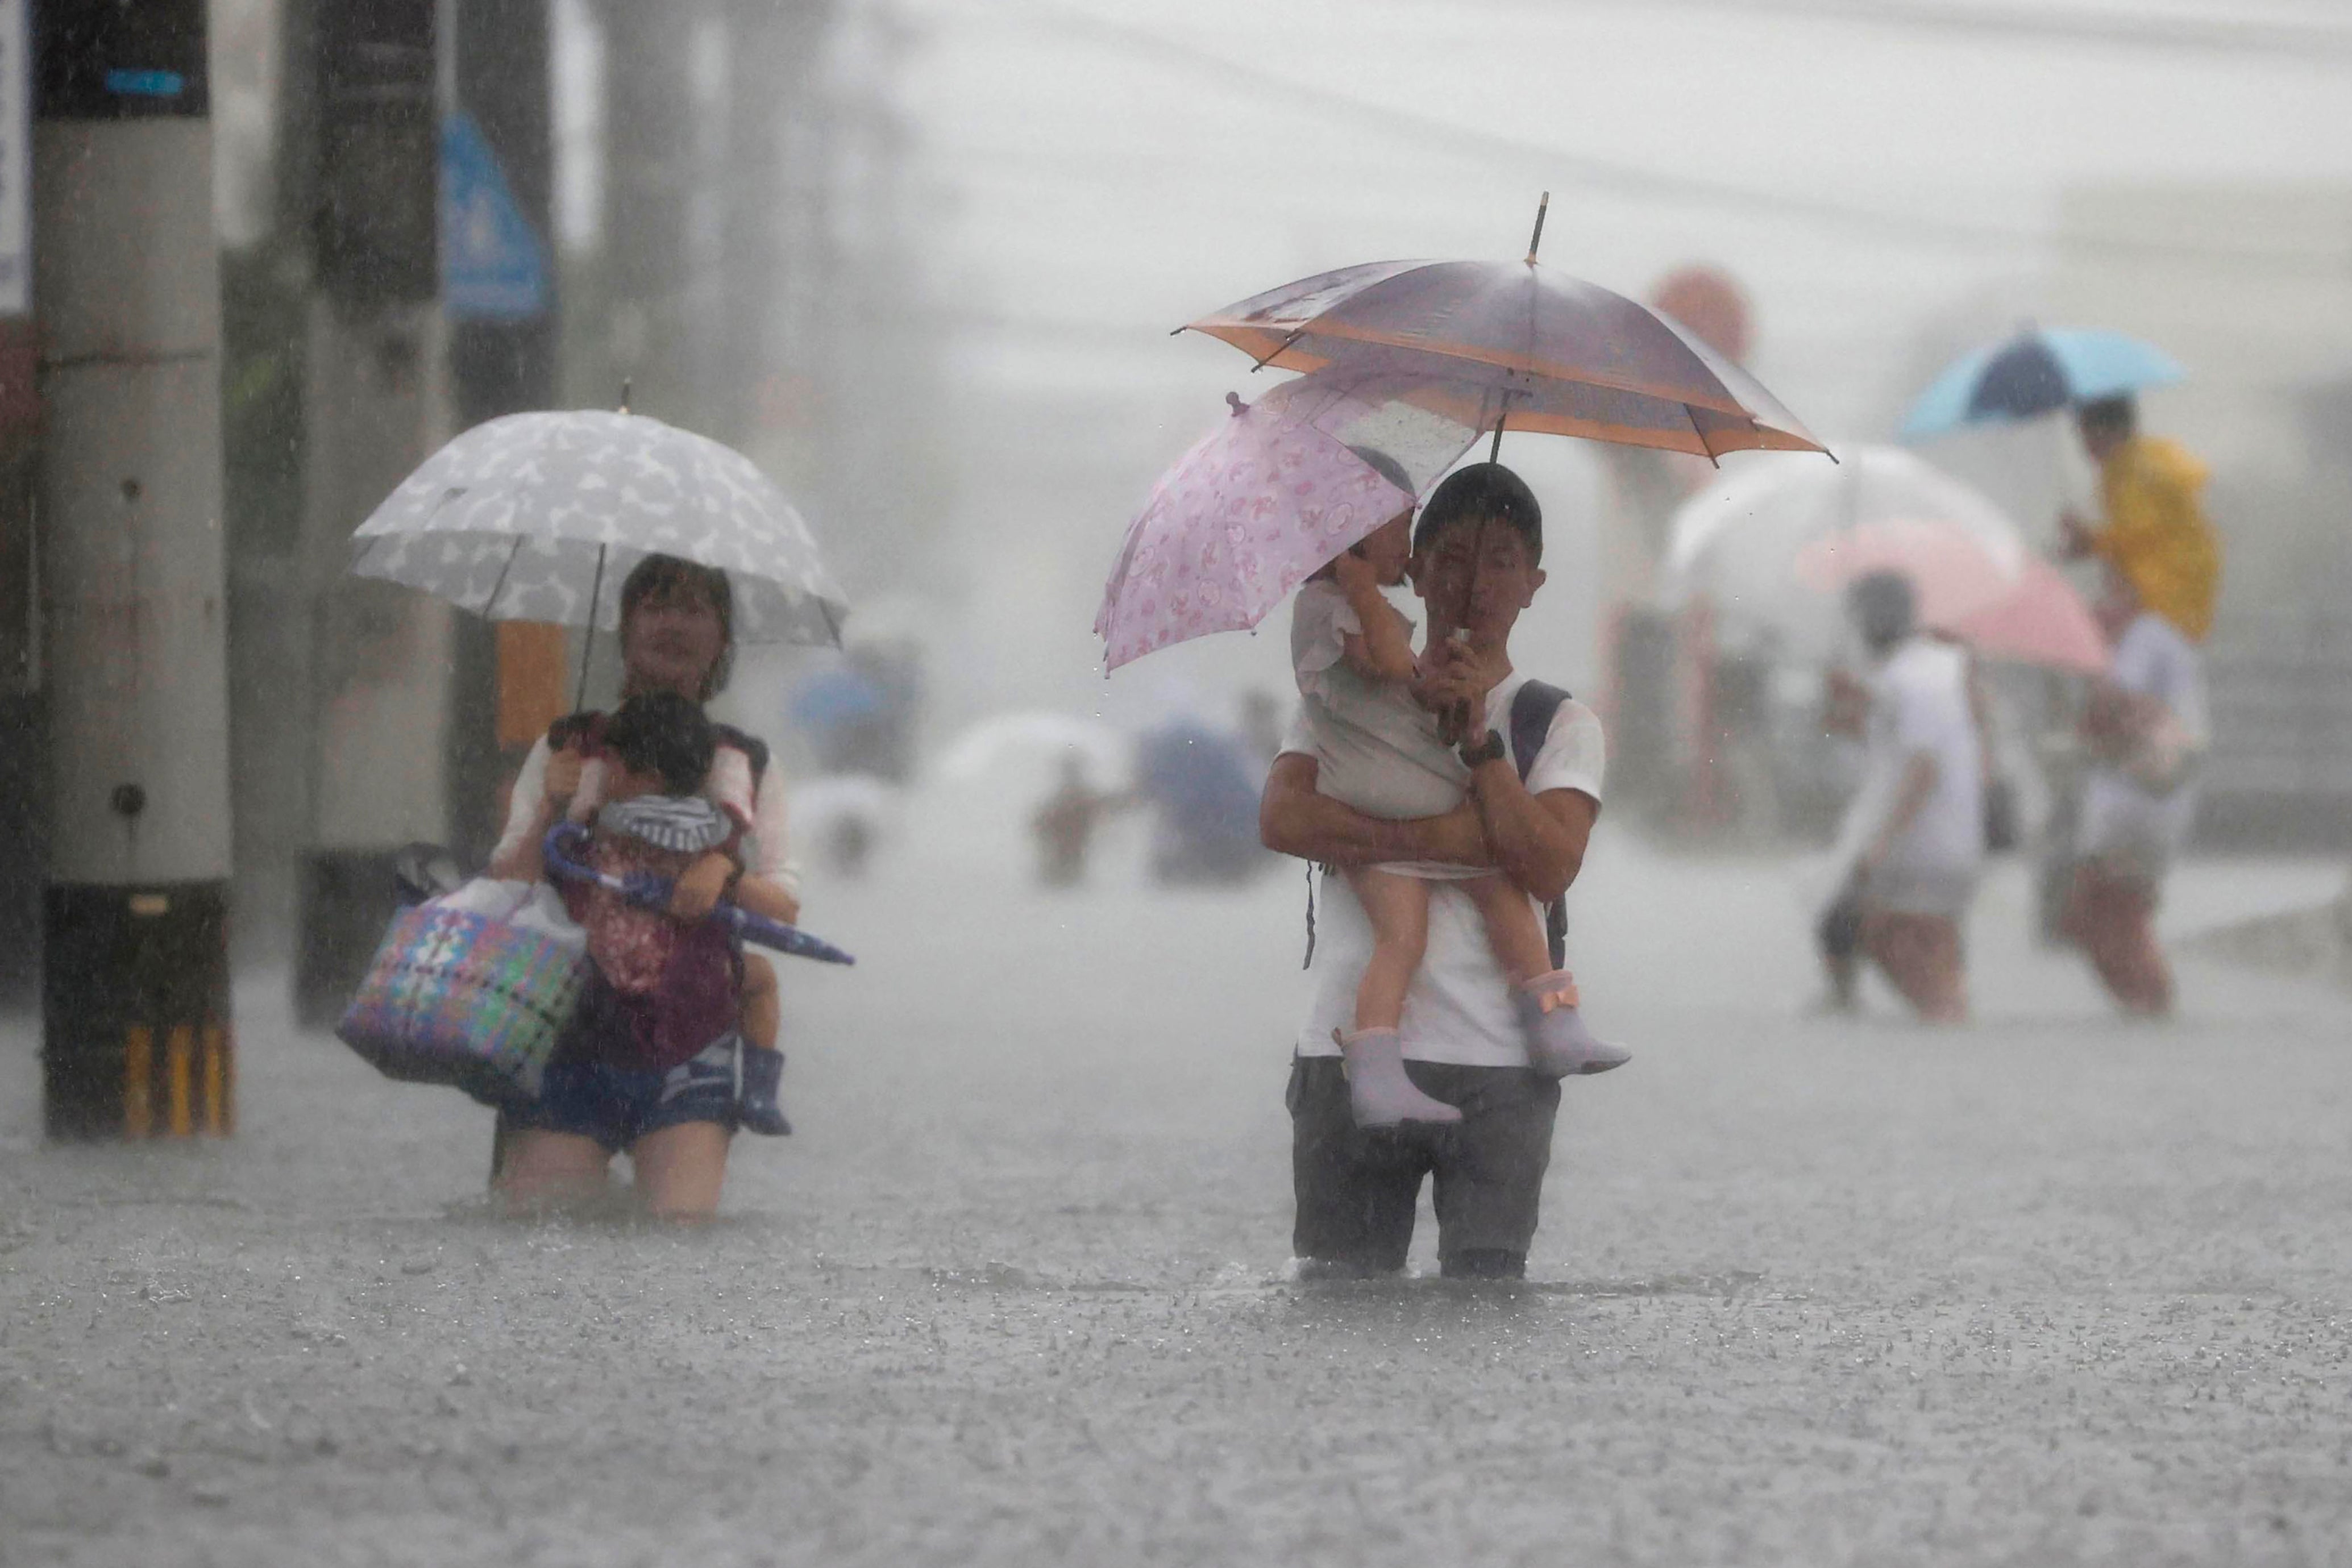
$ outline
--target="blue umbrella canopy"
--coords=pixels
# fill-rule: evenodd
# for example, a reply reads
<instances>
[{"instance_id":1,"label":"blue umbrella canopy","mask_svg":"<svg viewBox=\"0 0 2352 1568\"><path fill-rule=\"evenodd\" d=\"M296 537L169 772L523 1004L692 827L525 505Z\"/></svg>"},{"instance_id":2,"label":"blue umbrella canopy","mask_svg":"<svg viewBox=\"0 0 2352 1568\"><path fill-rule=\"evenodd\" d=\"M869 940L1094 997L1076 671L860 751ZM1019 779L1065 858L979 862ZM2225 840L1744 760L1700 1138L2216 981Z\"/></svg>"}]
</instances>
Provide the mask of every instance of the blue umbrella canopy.
<instances>
[{"instance_id":1,"label":"blue umbrella canopy","mask_svg":"<svg viewBox=\"0 0 2352 1568\"><path fill-rule=\"evenodd\" d=\"M2122 333L2101 329L2053 328L2029 329L2005 342L1975 351L1952 363L1915 402L1902 433L1910 439L1940 435L1963 425L2028 419L2075 405L2183 381L2186 373L2178 362L2150 344Z\"/></svg>"}]
</instances>

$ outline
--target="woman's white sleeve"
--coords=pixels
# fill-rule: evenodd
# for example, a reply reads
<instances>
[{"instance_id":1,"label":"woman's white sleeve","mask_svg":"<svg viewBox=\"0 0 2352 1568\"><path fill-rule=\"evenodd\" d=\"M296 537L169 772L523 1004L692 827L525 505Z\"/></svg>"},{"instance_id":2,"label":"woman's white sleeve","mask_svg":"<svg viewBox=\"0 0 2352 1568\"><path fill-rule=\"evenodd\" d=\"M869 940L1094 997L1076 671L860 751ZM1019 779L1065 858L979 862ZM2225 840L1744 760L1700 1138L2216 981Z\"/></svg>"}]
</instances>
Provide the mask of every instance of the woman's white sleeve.
<instances>
[{"instance_id":1,"label":"woman's white sleeve","mask_svg":"<svg viewBox=\"0 0 2352 1568\"><path fill-rule=\"evenodd\" d=\"M551 752L543 735L532 746L513 785L504 833L491 854L494 862L511 856L525 848L532 831L545 787L545 777Z\"/></svg>"},{"instance_id":2,"label":"woman's white sleeve","mask_svg":"<svg viewBox=\"0 0 2352 1568\"><path fill-rule=\"evenodd\" d=\"M756 810L753 831L758 853L758 873L797 898L800 882L799 868L792 858L787 817L787 790L780 771L771 767L761 779L755 798Z\"/></svg>"}]
</instances>

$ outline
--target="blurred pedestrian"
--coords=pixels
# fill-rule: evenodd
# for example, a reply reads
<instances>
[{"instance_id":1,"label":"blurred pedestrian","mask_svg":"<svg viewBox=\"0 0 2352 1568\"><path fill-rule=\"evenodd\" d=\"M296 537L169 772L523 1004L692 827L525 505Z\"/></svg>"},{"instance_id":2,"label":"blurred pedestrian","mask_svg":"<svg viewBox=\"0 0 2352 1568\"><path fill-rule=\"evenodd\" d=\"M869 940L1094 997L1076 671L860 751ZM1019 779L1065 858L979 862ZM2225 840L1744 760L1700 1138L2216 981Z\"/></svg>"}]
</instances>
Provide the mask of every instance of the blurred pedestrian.
<instances>
[{"instance_id":1,"label":"blurred pedestrian","mask_svg":"<svg viewBox=\"0 0 2352 1568\"><path fill-rule=\"evenodd\" d=\"M1059 784L1033 817L1032 829L1038 849L1038 878L1041 884L1052 888L1072 887L1084 883L1093 836L1103 821L1120 807L1121 797L1093 787L1084 757L1074 752L1064 758Z\"/></svg>"},{"instance_id":2,"label":"blurred pedestrian","mask_svg":"<svg viewBox=\"0 0 2352 1568\"><path fill-rule=\"evenodd\" d=\"M1269 765L1279 753L1287 723L1284 704L1273 692L1262 686L1251 686L1240 697L1240 732L1244 746L1258 766Z\"/></svg>"},{"instance_id":3,"label":"blurred pedestrian","mask_svg":"<svg viewBox=\"0 0 2352 1568\"><path fill-rule=\"evenodd\" d=\"M1229 732L1190 718L1180 718L1146 733L1137 744L1134 797L1153 810L1154 826L1150 865L1154 881L1168 885L1230 885L1246 882L1271 863L1257 833L1259 790L1240 740Z\"/></svg>"},{"instance_id":4,"label":"blurred pedestrian","mask_svg":"<svg viewBox=\"0 0 2352 1568\"><path fill-rule=\"evenodd\" d=\"M2067 934L2081 946L2113 998L2129 1015L2161 1019L2172 1011L2175 993L2171 972L2154 935L2153 918L2166 875L2193 821L2197 801L2194 774L2206 745L2208 720L2200 657L2171 619L2147 609L2122 573L2112 573L2096 612L2116 649L2110 674L2094 688L2084 714L2084 737L2091 766L2084 787L2075 865L2066 915Z\"/></svg>"},{"instance_id":5,"label":"blurred pedestrian","mask_svg":"<svg viewBox=\"0 0 2352 1568\"><path fill-rule=\"evenodd\" d=\"M1425 957L1408 981L1399 1048L1409 1080L1423 1093L1460 1112L1456 1124L1360 1127L1335 1032L1349 1021L1374 944L1370 923L1345 877L1321 876L1324 914L1311 956L1316 996L1297 1037L1286 1101L1293 1121L1294 1251L1306 1264L1336 1272L1393 1273L1405 1266L1423 1180L1434 1177L1440 1270L1450 1278L1519 1278L1535 1232L1560 1092L1559 1080L1532 1067L1522 1018L1475 909L1456 881L1431 884ZM1541 519L1534 497L1510 471L1488 463L1457 472L1431 498L1413 545L1413 586L1430 612L1423 683L1433 708L1475 716L1455 758L1467 795L1440 816L1398 819L1373 817L1319 789L1316 742L1298 720L1265 782L1261 830L1267 847L1328 867L1422 862L1498 870L1535 902L1556 903L1578 874L1600 806L1605 747L1599 717L1587 706L1512 669L1507 638L1547 576L1540 569Z\"/></svg>"},{"instance_id":6,"label":"blurred pedestrian","mask_svg":"<svg viewBox=\"0 0 2352 1568\"><path fill-rule=\"evenodd\" d=\"M1983 770L1979 727L1969 696L1967 651L1919 632L1914 585L1903 575L1881 571L1858 578L1847 591L1847 611L1874 665L1866 683L1848 677L1832 684L1832 715L1859 720L1865 750L1864 780L1850 807L1838 845L1839 891L1817 928L1834 1009L1853 1008L1862 960L1873 961L1924 1020L1963 1022L1968 1013L1961 925L1975 892L1984 856Z\"/></svg>"},{"instance_id":7,"label":"blurred pedestrian","mask_svg":"<svg viewBox=\"0 0 2352 1568\"><path fill-rule=\"evenodd\" d=\"M2122 575L2144 609L2161 616L2193 644L2204 642L2210 631L2221 570L2221 543L2200 502L2210 469L2176 442L2139 434L2137 400L2127 395L2082 403L2076 413L2077 428L2085 449L2099 469L2104 518L2094 523L2068 511L2061 519L2068 556L2101 558Z\"/></svg>"}]
</instances>

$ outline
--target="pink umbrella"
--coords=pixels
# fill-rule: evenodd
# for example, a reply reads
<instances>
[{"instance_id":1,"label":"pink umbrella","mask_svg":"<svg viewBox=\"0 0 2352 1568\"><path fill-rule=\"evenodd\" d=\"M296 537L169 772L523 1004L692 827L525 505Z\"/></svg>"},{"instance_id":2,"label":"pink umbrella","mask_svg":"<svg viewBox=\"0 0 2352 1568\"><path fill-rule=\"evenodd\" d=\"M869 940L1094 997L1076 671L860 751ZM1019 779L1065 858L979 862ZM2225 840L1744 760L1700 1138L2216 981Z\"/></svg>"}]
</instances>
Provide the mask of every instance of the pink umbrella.
<instances>
[{"instance_id":1,"label":"pink umbrella","mask_svg":"<svg viewBox=\"0 0 2352 1568\"><path fill-rule=\"evenodd\" d=\"M1818 538L1797 554L1796 570L1800 580L1822 592L1835 594L1861 577L1882 571L1898 572L1909 579L1918 598L1918 616L1924 625L1948 630L1968 616L1994 605L2014 591L2022 574L2025 555L1999 551L1976 534L1952 522L1903 517Z\"/></svg>"},{"instance_id":2,"label":"pink umbrella","mask_svg":"<svg viewBox=\"0 0 2352 1568\"><path fill-rule=\"evenodd\" d=\"M1988 657L2086 674L2102 674L2110 666L2110 653L2097 622L2079 592L2057 568L2038 557L2028 559L2014 588L2003 597L1952 623L1948 629Z\"/></svg>"},{"instance_id":3,"label":"pink umbrella","mask_svg":"<svg viewBox=\"0 0 2352 1568\"><path fill-rule=\"evenodd\" d=\"M1164 475L1129 528L1094 626L1105 641L1106 671L1164 646L1218 632L1252 628L1320 568L1413 504L1413 497L1349 449L1354 435L1379 434L1380 446L1416 485L1444 470L1475 437L1475 431L1375 397L1370 401L1307 378L1279 385L1251 405L1228 393L1233 413Z\"/></svg>"},{"instance_id":4,"label":"pink umbrella","mask_svg":"<svg viewBox=\"0 0 2352 1568\"><path fill-rule=\"evenodd\" d=\"M1917 592L1921 624L1965 641L1985 657L2095 673L2107 668L2107 648L2093 616L2074 586L2049 562L2021 550L2011 557L1980 536L1948 522L1907 519L1867 526L1812 541L1797 557L1798 576L1814 589L1834 593L1863 575L1895 570L1909 578Z\"/></svg>"}]
</instances>

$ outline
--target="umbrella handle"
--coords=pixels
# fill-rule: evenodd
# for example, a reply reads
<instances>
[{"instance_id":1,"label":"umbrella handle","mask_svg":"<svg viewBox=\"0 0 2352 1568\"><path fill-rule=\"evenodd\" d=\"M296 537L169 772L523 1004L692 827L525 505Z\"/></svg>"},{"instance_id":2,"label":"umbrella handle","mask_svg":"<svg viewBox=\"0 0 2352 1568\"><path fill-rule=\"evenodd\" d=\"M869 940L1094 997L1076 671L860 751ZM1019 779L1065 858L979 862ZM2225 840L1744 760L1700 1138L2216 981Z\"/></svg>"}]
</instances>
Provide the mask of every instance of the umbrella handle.
<instances>
[{"instance_id":1,"label":"umbrella handle","mask_svg":"<svg viewBox=\"0 0 2352 1568\"><path fill-rule=\"evenodd\" d=\"M541 845L544 864L552 878L603 888L640 907L666 908L673 884L647 873L620 877L598 871L578 857L586 852L588 831L578 823L563 822L551 829ZM793 926L744 910L730 903L721 902L708 917L727 925L741 940L790 955L838 965L855 965L855 956L830 943Z\"/></svg>"}]
</instances>

